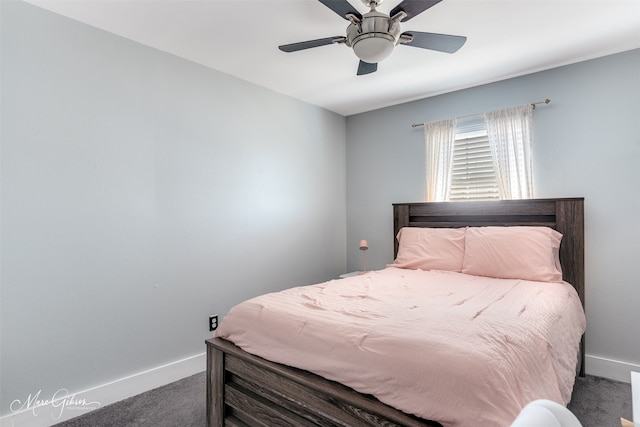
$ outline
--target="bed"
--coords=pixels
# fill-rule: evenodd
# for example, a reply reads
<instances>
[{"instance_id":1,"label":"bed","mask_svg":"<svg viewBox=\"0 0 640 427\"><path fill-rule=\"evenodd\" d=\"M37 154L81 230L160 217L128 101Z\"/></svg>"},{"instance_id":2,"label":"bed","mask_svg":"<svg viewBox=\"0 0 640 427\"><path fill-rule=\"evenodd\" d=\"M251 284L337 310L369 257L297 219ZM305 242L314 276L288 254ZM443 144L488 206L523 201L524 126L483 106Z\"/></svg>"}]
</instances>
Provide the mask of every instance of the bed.
<instances>
[{"instance_id":1,"label":"bed","mask_svg":"<svg viewBox=\"0 0 640 427\"><path fill-rule=\"evenodd\" d=\"M427 426L456 425L454 421L429 417L417 416L384 403L367 393L358 393L352 388L307 371L271 361L251 354L224 338L213 338L206 341L207 349L207 421L209 426ZM511 226L546 227L562 233L562 243L559 248L559 259L562 266L562 279L571 284L577 295L579 304L584 308L584 265L583 198L487 202L445 203L410 203L393 205L394 257L398 255L399 245L395 237L404 227L435 229L456 229L464 227ZM578 349L579 358L572 367L579 375L584 375L584 337L577 336L575 345ZM368 280L377 280L388 272L384 271L372 273ZM442 379L438 382L436 372L433 377L434 390L441 390ZM411 271L404 274L405 279L415 273ZM349 282L340 282L341 286Z\"/></svg>"}]
</instances>

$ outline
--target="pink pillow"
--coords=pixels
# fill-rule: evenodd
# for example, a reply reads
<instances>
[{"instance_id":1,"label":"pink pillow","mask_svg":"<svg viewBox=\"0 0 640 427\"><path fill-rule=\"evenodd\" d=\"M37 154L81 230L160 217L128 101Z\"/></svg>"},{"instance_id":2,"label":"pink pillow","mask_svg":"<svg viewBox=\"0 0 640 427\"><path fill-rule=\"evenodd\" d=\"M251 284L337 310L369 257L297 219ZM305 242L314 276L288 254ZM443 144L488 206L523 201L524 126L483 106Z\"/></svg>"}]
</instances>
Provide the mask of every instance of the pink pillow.
<instances>
[{"instance_id":1,"label":"pink pillow","mask_svg":"<svg viewBox=\"0 0 640 427\"><path fill-rule=\"evenodd\" d=\"M405 227L398 232L396 237L399 243L398 255L391 266L400 268L430 270L440 270L460 272L463 264L465 239L465 228L427 228Z\"/></svg>"},{"instance_id":2,"label":"pink pillow","mask_svg":"<svg viewBox=\"0 0 640 427\"><path fill-rule=\"evenodd\" d=\"M462 273L480 276L550 282L562 281L562 273L559 258L559 250L562 234L550 228L534 226L530 227L523 226L497 227L472 227L468 229L465 238L465 252Z\"/></svg>"}]
</instances>

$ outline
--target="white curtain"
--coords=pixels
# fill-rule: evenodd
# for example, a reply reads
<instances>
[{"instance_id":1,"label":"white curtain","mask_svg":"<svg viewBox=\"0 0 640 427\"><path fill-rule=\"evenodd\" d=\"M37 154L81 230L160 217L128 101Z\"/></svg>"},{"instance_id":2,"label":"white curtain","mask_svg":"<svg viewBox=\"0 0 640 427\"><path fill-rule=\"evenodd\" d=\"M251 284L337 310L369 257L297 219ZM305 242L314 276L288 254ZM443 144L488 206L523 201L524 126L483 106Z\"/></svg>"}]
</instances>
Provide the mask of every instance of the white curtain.
<instances>
[{"instance_id":1,"label":"white curtain","mask_svg":"<svg viewBox=\"0 0 640 427\"><path fill-rule=\"evenodd\" d=\"M532 119L533 105L527 104L521 106L505 109L484 114L489 142L491 149L501 199L525 199L533 197L532 178L531 146L532 130Z\"/></svg>"},{"instance_id":2,"label":"white curtain","mask_svg":"<svg viewBox=\"0 0 640 427\"><path fill-rule=\"evenodd\" d=\"M447 200L450 186L455 138L456 124L456 119L450 119L441 121L428 123L424 123L425 145L426 177L426 201L443 201Z\"/></svg>"}]
</instances>

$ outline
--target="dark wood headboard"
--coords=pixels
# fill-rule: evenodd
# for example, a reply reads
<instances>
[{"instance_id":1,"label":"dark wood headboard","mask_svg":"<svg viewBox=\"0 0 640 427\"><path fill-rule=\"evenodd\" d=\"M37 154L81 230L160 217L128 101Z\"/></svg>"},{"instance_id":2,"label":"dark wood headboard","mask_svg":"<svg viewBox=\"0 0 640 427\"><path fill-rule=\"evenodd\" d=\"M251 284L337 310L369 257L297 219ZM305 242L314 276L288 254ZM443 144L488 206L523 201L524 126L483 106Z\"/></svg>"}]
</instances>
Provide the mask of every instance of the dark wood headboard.
<instances>
[{"instance_id":1,"label":"dark wood headboard","mask_svg":"<svg viewBox=\"0 0 640 427\"><path fill-rule=\"evenodd\" d=\"M430 202L393 204L394 224L394 259L397 255L398 243L395 237L402 227L446 227L453 228L469 226L545 226L555 229L563 234L560 250L560 259L564 280L574 286L584 307L585 302L584 295L584 198L561 198L559 199L541 199L465 202ZM581 344L581 353L584 358L584 338ZM580 368L580 374L584 376L584 362Z\"/></svg>"}]
</instances>

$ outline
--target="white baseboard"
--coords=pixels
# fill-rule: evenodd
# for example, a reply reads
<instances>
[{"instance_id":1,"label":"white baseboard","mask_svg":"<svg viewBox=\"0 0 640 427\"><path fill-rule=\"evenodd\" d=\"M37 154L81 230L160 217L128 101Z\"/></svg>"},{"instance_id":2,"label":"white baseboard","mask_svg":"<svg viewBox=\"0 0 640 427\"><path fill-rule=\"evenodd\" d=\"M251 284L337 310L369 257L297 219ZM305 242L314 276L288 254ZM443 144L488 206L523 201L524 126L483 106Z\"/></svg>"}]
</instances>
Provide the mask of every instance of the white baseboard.
<instances>
[{"instance_id":1,"label":"white baseboard","mask_svg":"<svg viewBox=\"0 0 640 427\"><path fill-rule=\"evenodd\" d=\"M0 427L47 427L84 414L93 410L198 373L206 370L206 353L202 353L144 371L104 384L82 391L68 393L63 390L53 396L32 395L29 397L25 396L25 401L19 403L20 408L13 408L16 412L0 417ZM44 404L36 404L36 400L44 401L50 400Z\"/></svg>"},{"instance_id":2,"label":"white baseboard","mask_svg":"<svg viewBox=\"0 0 640 427\"><path fill-rule=\"evenodd\" d=\"M640 365L606 358L587 354L585 357L585 372L590 375L607 378L628 383L631 382L631 371L640 372Z\"/></svg>"},{"instance_id":3,"label":"white baseboard","mask_svg":"<svg viewBox=\"0 0 640 427\"><path fill-rule=\"evenodd\" d=\"M632 409L633 419L634 423L640 424L640 372L635 370L632 374L632 379L631 383L632 387Z\"/></svg>"}]
</instances>

